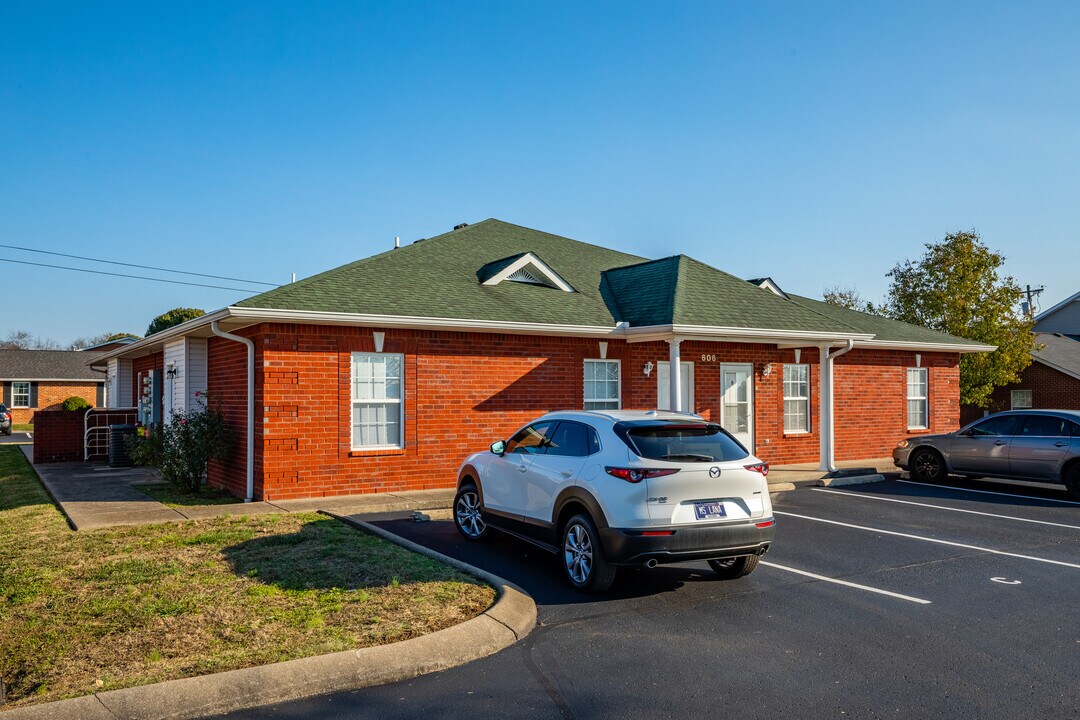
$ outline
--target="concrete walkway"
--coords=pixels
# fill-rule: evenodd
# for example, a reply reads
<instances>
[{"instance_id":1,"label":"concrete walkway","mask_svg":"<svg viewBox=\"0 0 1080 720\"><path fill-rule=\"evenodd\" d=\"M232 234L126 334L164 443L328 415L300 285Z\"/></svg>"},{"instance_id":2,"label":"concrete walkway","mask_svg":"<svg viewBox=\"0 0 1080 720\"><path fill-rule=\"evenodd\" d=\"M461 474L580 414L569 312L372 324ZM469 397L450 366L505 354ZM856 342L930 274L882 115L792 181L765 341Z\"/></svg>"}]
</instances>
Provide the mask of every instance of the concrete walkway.
<instances>
[{"instance_id":1,"label":"concrete walkway","mask_svg":"<svg viewBox=\"0 0 1080 720\"><path fill-rule=\"evenodd\" d=\"M771 465L768 480L771 491L821 484L824 479L843 478L850 479L875 476L888 472L898 472L899 470L890 457L836 462L837 472L821 471L817 463Z\"/></svg>"},{"instance_id":2,"label":"concrete walkway","mask_svg":"<svg viewBox=\"0 0 1080 720\"><path fill-rule=\"evenodd\" d=\"M89 530L107 527L199 519L232 515L245 515L288 512L309 512L321 510L348 515L450 508L455 492L450 489L343 496L280 501L170 507L151 498L132 485L161 482L153 471L145 468L113 468L97 463L65 463L33 464L32 446L22 446L22 450L32 465L43 485L76 530Z\"/></svg>"}]
</instances>

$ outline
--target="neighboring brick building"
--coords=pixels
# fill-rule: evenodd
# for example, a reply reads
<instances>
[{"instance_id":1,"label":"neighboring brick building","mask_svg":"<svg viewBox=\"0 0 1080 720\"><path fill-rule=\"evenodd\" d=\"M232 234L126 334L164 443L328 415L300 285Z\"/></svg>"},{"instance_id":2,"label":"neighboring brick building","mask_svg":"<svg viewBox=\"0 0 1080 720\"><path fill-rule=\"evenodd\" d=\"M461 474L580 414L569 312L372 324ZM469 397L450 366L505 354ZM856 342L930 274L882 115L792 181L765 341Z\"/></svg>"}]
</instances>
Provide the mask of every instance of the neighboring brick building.
<instances>
[{"instance_id":1,"label":"neighboring brick building","mask_svg":"<svg viewBox=\"0 0 1080 720\"><path fill-rule=\"evenodd\" d=\"M1034 327L1036 348L1031 352L1033 362L1023 371L1019 382L996 388L987 409L964 406L962 416L963 423L972 421L989 412L1025 408L1080 410L1080 292L1037 316Z\"/></svg>"},{"instance_id":2,"label":"neighboring brick building","mask_svg":"<svg viewBox=\"0 0 1080 720\"><path fill-rule=\"evenodd\" d=\"M11 410L15 424L31 423L35 411L57 409L64 400L73 396L81 397L92 405L104 406L105 373L89 366L86 362L102 355L92 352L49 350L0 350L0 380L3 384L3 403Z\"/></svg>"},{"instance_id":3,"label":"neighboring brick building","mask_svg":"<svg viewBox=\"0 0 1080 720\"><path fill-rule=\"evenodd\" d=\"M332 270L249 299L106 354L112 398L117 407L139 402L147 421L196 406L195 391L208 390L236 433L236 450L228 460L211 465L210 482L246 494L248 341L253 362L254 401L250 477L254 498L274 499L453 486L460 461L548 410L678 407L721 423L756 454L772 462L819 462L887 456L897 441L911 434L948 431L959 426L959 353L990 350L985 345L787 294L769 279L747 282L682 255L651 261L492 219Z\"/></svg>"}]
</instances>

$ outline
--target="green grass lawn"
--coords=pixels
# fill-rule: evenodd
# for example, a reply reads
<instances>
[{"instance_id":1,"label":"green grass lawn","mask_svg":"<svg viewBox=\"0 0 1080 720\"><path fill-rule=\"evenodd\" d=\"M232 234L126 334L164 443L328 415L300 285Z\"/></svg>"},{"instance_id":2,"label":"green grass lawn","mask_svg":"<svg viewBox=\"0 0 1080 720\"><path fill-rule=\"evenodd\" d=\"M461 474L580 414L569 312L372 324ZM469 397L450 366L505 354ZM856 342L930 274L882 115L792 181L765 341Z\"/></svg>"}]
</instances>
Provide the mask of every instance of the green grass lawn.
<instances>
[{"instance_id":1,"label":"green grass lawn","mask_svg":"<svg viewBox=\"0 0 1080 720\"><path fill-rule=\"evenodd\" d=\"M12 428L13 432L34 432L34 425L31 423L27 423L25 424L12 424Z\"/></svg>"},{"instance_id":2,"label":"green grass lawn","mask_svg":"<svg viewBox=\"0 0 1080 720\"><path fill-rule=\"evenodd\" d=\"M244 516L73 533L45 494L18 447L0 447L0 668L9 707L402 640L456 624L483 611L494 599L494 590L471 577L318 514Z\"/></svg>"}]
</instances>

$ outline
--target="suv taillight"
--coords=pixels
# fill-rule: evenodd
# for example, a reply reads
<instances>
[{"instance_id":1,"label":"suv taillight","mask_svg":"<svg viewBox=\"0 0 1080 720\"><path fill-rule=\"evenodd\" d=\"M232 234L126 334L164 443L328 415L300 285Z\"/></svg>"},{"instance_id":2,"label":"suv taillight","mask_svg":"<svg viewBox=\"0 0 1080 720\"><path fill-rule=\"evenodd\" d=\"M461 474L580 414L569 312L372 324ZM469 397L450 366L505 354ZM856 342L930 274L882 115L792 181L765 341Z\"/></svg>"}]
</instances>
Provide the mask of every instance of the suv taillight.
<instances>
[{"instance_id":1,"label":"suv taillight","mask_svg":"<svg viewBox=\"0 0 1080 720\"><path fill-rule=\"evenodd\" d=\"M671 475L679 472L679 469L662 469L605 467L605 469L608 474L631 483L637 483L644 479Z\"/></svg>"},{"instance_id":2,"label":"suv taillight","mask_svg":"<svg viewBox=\"0 0 1080 720\"><path fill-rule=\"evenodd\" d=\"M757 472L767 477L769 470L769 462L761 462L754 464L744 466L745 469Z\"/></svg>"}]
</instances>

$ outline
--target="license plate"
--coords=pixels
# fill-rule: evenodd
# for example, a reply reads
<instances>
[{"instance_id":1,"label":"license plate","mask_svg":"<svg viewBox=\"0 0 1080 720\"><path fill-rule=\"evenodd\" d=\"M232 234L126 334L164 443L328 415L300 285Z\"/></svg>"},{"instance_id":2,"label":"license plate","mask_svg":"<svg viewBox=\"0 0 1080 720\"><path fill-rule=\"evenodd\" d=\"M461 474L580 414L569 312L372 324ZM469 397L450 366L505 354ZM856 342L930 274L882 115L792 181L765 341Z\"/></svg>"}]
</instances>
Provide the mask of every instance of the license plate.
<instances>
[{"instance_id":1,"label":"license plate","mask_svg":"<svg viewBox=\"0 0 1080 720\"><path fill-rule=\"evenodd\" d=\"M706 520L726 517L726 513L722 502L705 502L703 503L695 503L696 518L699 520Z\"/></svg>"}]
</instances>

